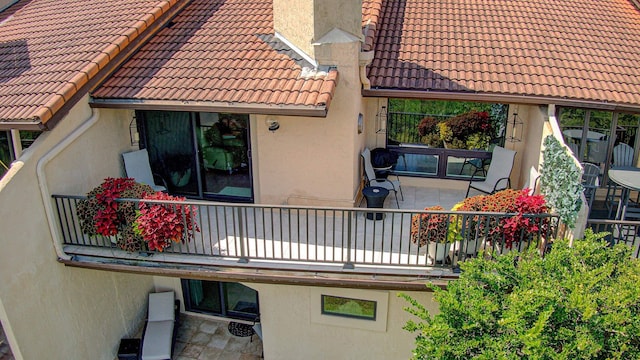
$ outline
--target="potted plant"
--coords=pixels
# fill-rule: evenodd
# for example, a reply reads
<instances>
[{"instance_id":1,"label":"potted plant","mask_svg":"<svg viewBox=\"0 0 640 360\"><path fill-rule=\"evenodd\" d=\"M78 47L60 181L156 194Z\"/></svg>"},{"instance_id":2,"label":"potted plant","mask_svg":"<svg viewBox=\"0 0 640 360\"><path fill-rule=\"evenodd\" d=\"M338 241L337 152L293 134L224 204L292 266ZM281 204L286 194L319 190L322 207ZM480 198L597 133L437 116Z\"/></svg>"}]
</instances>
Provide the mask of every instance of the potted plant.
<instances>
[{"instance_id":1,"label":"potted plant","mask_svg":"<svg viewBox=\"0 0 640 360\"><path fill-rule=\"evenodd\" d=\"M549 232L551 226L549 218L535 218L526 215L544 214L550 212L543 195L529 195L528 189L521 190L507 189L482 197L482 205L478 211L508 213L513 215L500 218L493 217L488 220L482 217L478 219L480 228L485 235L487 243L494 246L498 252L507 252L513 249L523 250L528 246L533 234Z\"/></svg>"},{"instance_id":2,"label":"potted plant","mask_svg":"<svg viewBox=\"0 0 640 360\"><path fill-rule=\"evenodd\" d=\"M147 194L155 193L150 186L138 183L132 178L106 178L101 185L93 189L87 194L87 198L79 201L77 210L81 231L90 236L102 235L109 238L120 248L131 252L140 250L143 244L142 238L134 233L131 225L136 220L136 202L116 201L118 199L141 199Z\"/></svg>"},{"instance_id":3,"label":"potted plant","mask_svg":"<svg viewBox=\"0 0 640 360\"><path fill-rule=\"evenodd\" d=\"M478 224L481 216L475 215L459 214L461 215L453 215L449 225L449 233L450 241L456 244L455 249L457 251L461 249L463 253L469 256L475 256L479 250L485 246L485 238L483 232L478 229ZM481 212L486 201L486 195L477 195L465 199L453 206L452 211L461 212Z\"/></svg>"},{"instance_id":4,"label":"potted plant","mask_svg":"<svg viewBox=\"0 0 640 360\"><path fill-rule=\"evenodd\" d=\"M423 249L426 247L429 257L434 261L444 261L449 251L451 245L448 234L449 220L449 215L440 213L421 213L412 216L410 235L411 241L419 247ZM433 206L423 209L427 211L444 211L445 209L440 206Z\"/></svg>"},{"instance_id":5,"label":"potted plant","mask_svg":"<svg viewBox=\"0 0 640 360\"><path fill-rule=\"evenodd\" d=\"M142 237L150 250L162 251L168 247L174 242L185 242L192 238L195 232L200 230L195 220L196 210L195 206L184 205L172 203L172 204L140 201L138 215L133 225L134 233ZM143 200L180 201L184 201L185 197L178 197L160 192L146 195Z\"/></svg>"}]
</instances>

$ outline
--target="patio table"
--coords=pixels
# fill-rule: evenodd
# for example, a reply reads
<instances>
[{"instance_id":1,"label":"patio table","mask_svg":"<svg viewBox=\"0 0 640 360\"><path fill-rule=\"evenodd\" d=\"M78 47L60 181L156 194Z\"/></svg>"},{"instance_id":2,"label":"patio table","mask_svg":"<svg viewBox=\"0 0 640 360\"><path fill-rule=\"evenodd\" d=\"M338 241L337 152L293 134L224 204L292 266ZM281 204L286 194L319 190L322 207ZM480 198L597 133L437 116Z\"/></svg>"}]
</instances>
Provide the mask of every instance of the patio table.
<instances>
[{"instance_id":1,"label":"patio table","mask_svg":"<svg viewBox=\"0 0 640 360\"><path fill-rule=\"evenodd\" d=\"M613 167L608 171L609 179L621 187L622 191L619 201L617 210L615 220L624 220L629 200L630 191L640 191L640 168L632 167Z\"/></svg>"},{"instance_id":2,"label":"patio table","mask_svg":"<svg viewBox=\"0 0 640 360\"><path fill-rule=\"evenodd\" d=\"M580 139L583 137L583 133L582 129L568 129L563 131L563 134L573 139ZM601 139L607 135L599 132L589 130L587 133L587 141L596 141L603 140Z\"/></svg>"},{"instance_id":3,"label":"patio table","mask_svg":"<svg viewBox=\"0 0 640 360\"><path fill-rule=\"evenodd\" d=\"M380 187L374 186L364 187L362 192L367 202L367 208L383 208L383 206L385 199L389 193L387 189ZM380 220L384 218L384 213L379 212L377 213L369 212L365 214L368 220L373 220L375 216L375 220Z\"/></svg>"}]
</instances>

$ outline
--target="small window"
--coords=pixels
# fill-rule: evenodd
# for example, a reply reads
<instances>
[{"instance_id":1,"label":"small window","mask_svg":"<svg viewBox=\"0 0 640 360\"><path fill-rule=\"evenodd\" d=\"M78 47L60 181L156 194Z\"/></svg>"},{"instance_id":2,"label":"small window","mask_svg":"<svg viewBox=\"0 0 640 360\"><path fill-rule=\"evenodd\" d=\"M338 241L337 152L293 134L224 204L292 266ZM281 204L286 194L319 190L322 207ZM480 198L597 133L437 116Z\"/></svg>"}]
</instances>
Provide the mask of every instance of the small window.
<instances>
[{"instance_id":1,"label":"small window","mask_svg":"<svg viewBox=\"0 0 640 360\"><path fill-rule=\"evenodd\" d=\"M321 295L321 314L371 320L376 321L376 314L377 302L375 301L349 298L327 295Z\"/></svg>"}]
</instances>

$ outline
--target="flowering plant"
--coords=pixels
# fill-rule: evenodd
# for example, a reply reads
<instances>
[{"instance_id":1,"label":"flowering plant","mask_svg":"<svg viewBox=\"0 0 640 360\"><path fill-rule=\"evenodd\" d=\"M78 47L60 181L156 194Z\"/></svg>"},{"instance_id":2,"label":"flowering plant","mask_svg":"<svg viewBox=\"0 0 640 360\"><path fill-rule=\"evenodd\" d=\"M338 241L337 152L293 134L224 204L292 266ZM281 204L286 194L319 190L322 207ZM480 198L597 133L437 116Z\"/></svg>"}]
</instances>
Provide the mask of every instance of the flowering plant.
<instances>
[{"instance_id":1,"label":"flowering plant","mask_svg":"<svg viewBox=\"0 0 640 360\"><path fill-rule=\"evenodd\" d=\"M201 231L195 221L196 207L192 206L176 204L169 204L153 203L141 201L139 205L140 210L133 226L135 233L140 235L147 244L150 250L162 251L166 248L170 246L172 242L184 242L192 237L195 231ZM176 197L160 192L148 195L142 200L184 201L185 197Z\"/></svg>"},{"instance_id":2,"label":"flowering plant","mask_svg":"<svg viewBox=\"0 0 640 360\"><path fill-rule=\"evenodd\" d=\"M147 185L141 184L130 178L106 178L102 184L89 192L86 199L80 200L77 207L77 212L81 230L86 234L90 235L117 236L117 245L122 249L129 251L135 251L140 249L142 242L142 238L133 233L131 226L136 217L136 206L135 202L115 201L120 198L133 199L140 199L146 194L153 193L153 189Z\"/></svg>"},{"instance_id":3,"label":"flowering plant","mask_svg":"<svg viewBox=\"0 0 640 360\"><path fill-rule=\"evenodd\" d=\"M460 218L451 223L450 232L458 240L462 240L460 234L463 227L469 229L478 227L481 232L486 233L487 242L499 243L503 239L505 248L512 249L514 241L527 240L532 234L550 231L549 218L537 218L526 215L535 214L543 214L549 211L543 195L529 195L528 189L522 190L506 189L490 195L479 195L467 198L454 206L453 211L471 211L492 212L516 214L501 218L478 215L466 217L464 221Z\"/></svg>"},{"instance_id":4,"label":"flowering plant","mask_svg":"<svg viewBox=\"0 0 640 360\"><path fill-rule=\"evenodd\" d=\"M410 234L411 241L421 247L425 245L429 242L444 243L448 242L447 232L449 223L449 216L446 214L422 213L413 215L412 218ZM433 206L423 209L429 211L444 211L445 209L440 206Z\"/></svg>"}]
</instances>

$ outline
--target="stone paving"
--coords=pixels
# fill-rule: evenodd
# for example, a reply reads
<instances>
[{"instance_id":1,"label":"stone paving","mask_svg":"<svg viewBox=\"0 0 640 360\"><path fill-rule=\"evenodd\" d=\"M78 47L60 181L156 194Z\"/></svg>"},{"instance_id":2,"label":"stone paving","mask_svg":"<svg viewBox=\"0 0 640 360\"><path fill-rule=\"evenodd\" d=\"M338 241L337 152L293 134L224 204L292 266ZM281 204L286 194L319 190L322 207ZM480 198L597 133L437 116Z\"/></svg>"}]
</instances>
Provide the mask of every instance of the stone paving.
<instances>
[{"instance_id":1,"label":"stone paving","mask_svg":"<svg viewBox=\"0 0 640 360\"><path fill-rule=\"evenodd\" d=\"M230 334L227 327L228 323L223 321L213 320L189 314L181 314L181 318L174 352L176 355L174 360L252 360L261 358L262 350L262 343L260 338L256 335L249 337L238 337Z\"/></svg>"}]
</instances>

